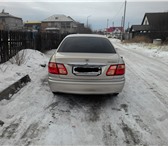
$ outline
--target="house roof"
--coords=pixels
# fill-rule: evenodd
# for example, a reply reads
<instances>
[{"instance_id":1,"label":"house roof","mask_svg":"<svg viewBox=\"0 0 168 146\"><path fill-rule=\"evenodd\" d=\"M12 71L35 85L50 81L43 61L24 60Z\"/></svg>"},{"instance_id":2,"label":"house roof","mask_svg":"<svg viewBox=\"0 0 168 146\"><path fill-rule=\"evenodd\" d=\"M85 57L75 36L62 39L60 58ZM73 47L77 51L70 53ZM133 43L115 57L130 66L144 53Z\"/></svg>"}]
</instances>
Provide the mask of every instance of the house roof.
<instances>
[{"instance_id":1,"label":"house roof","mask_svg":"<svg viewBox=\"0 0 168 146\"><path fill-rule=\"evenodd\" d=\"M160 13L145 13L142 23L142 25L144 21L146 17L147 17L149 24L151 28L151 29L156 30L164 31L168 31L168 12L164 12Z\"/></svg>"},{"instance_id":2,"label":"house roof","mask_svg":"<svg viewBox=\"0 0 168 146\"><path fill-rule=\"evenodd\" d=\"M41 22L37 21L30 21L28 22L23 23L25 24L41 24Z\"/></svg>"},{"instance_id":3,"label":"house roof","mask_svg":"<svg viewBox=\"0 0 168 146\"><path fill-rule=\"evenodd\" d=\"M4 11L3 9L2 12L0 14L0 18L11 17L11 18L22 19L22 18L17 17L5 12Z\"/></svg>"},{"instance_id":4,"label":"house roof","mask_svg":"<svg viewBox=\"0 0 168 146\"><path fill-rule=\"evenodd\" d=\"M107 30L107 32L113 32L117 29L121 31L123 31L123 27L109 27Z\"/></svg>"},{"instance_id":5,"label":"house roof","mask_svg":"<svg viewBox=\"0 0 168 146\"><path fill-rule=\"evenodd\" d=\"M64 15L60 14L61 15L56 14L58 15L53 15L49 17L42 21L43 22L73 22L74 21L69 15L68 17Z\"/></svg>"},{"instance_id":6,"label":"house roof","mask_svg":"<svg viewBox=\"0 0 168 146\"><path fill-rule=\"evenodd\" d=\"M151 29L149 25L132 25L130 29L130 32L143 31L147 31Z\"/></svg>"}]
</instances>

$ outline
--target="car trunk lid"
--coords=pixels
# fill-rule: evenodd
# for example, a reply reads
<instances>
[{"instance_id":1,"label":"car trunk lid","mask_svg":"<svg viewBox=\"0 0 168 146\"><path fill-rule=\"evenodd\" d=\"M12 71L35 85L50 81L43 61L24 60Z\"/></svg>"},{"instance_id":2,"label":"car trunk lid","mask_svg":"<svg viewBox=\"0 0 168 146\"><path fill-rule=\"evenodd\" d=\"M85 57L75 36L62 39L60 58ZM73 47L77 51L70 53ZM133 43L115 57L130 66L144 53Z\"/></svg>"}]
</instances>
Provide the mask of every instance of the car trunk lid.
<instances>
[{"instance_id":1,"label":"car trunk lid","mask_svg":"<svg viewBox=\"0 0 168 146\"><path fill-rule=\"evenodd\" d=\"M118 54L114 53L103 53L105 54L99 53L58 53L57 51L56 58L56 63L63 63L69 73L66 75L60 75L60 78L69 79L99 79L104 78L102 79L108 78L106 79L110 78L106 76L106 71L107 71L109 66L113 64L118 64Z\"/></svg>"}]
</instances>

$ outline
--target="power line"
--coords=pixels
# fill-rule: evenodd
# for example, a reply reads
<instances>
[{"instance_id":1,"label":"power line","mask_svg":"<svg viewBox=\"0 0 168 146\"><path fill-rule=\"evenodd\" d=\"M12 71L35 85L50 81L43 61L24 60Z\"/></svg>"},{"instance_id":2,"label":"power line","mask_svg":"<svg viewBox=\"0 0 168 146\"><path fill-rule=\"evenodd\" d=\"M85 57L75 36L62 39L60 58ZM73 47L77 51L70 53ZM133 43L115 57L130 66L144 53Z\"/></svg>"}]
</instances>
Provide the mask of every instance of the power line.
<instances>
[{"instance_id":1,"label":"power line","mask_svg":"<svg viewBox=\"0 0 168 146\"><path fill-rule=\"evenodd\" d=\"M123 8L125 3L126 2L123 2L119 10L112 18L113 19L118 15Z\"/></svg>"}]
</instances>

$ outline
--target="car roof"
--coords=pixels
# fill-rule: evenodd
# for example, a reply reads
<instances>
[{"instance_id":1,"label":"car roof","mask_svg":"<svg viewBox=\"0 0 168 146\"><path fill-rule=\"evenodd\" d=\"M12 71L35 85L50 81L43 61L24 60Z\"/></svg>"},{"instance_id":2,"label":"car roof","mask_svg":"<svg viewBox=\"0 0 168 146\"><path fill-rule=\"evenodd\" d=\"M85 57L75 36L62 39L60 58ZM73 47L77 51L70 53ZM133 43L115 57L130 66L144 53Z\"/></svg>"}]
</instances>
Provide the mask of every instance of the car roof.
<instances>
[{"instance_id":1,"label":"car roof","mask_svg":"<svg viewBox=\"0 0 168 146\"><path fill-rule=\"evenodd\" d=\"M68 37L95 37L104 38L108 38L106 36L95 34L72 34L65 36Z\"/></svg>"}]
</instances>

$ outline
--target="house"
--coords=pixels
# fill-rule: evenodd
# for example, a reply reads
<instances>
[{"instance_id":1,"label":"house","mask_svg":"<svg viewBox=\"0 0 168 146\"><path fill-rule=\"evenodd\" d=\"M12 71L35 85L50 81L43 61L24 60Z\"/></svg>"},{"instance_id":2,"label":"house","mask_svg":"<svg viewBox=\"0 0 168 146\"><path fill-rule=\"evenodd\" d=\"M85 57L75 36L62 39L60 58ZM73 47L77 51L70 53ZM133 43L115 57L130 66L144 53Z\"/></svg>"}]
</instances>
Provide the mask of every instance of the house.
<instances>
[{"instance_id":1,"label":"house","mask_svg":"<svg viewBox=\"0 0 168 146\"><path fill-rule=\"evenodd\" d=\"M107 30L108 33L121 33L123 31L123 27L109 27Z\"/></svg>"},{"instance_id":2,"label":"house","mask_svg":"<svg viewBox=\"0 0 168 146\"><path fill-rule=\"evenodd\" d=\"M146 32L150 31L150 26L148 25L132 25L129 31L130 32L138 32L138 33L142 32Z\"/></svg>"},{"instance_id":3,"label":"house","mask_svg":"<svg viewBox=\"0 0 168 146\"><path fill-rule=\"evenodd\" d=\"M142 26L146 25L150 27L149 29L152 31L156 31L161 32L168 31L168 12L163 12L165 13L146 13L142 21L142 24L140 25L144 25Z\"/></svg>"},{"instance_id":4,"label":"house","mask_svg":"<svg viewBox=\"0 0 168 146\"><path fill-rule=\"evenodd\" d=\"M36 32L40 31L41 27L41 22L32 21L28 21L24 23L24 29L28 31L33 31L31 32L38 31Z\"/></svg>"},{"instance_id":5,"label":"house","mask_svg":"<svg viewBox=\"0 0 168 146\"><path fill-rule=\"evenodd\" d=\"M22 18L17 17L5 12L3 9L2 12L0 14L0 30L22 30L23 26L23 23Z\"/></svg>"},{"instance_id":6,"label":"house","mask_svg":"<svg viewBox=\"0 0 168 146\"><path fill-rule=\"evenodd\" d=\"M141 25L132 25L130 30L130 33L134 34L133 35L133 36L140 35L144 35L150 37L151 39L162 38L160 39L165 40L168 36L168 12L161 12L163 13L159 12L161 13L145 13L145 14L142 21Z\"/></svg>"},{"instance_id":7,"label":"house","mask_svg":"<svg viewBox=\"0 0 168 146\"><path fill-rule=\"evenodd\" d=\"M122 32L123 32L123 27L110 27L106 29L106 32L109 36L109 34L113 36L111 37L119 38L120 37Z\"/></svg>"},{"instance_id":8,"label":"house","mask_svg":"<svg viewBox=\"0 0 168 146\"><path fill-rule=\"evenodd\" d=\"M62 14L60 15L56 14L58 15L54 15L49 17L42 21L41 26L41 31L43 32L47 32L62 33L60 34L67 33L76 33L78 29L78 23L75 21L69 16L62 15Z\"/></svg>"}]
</instances>

